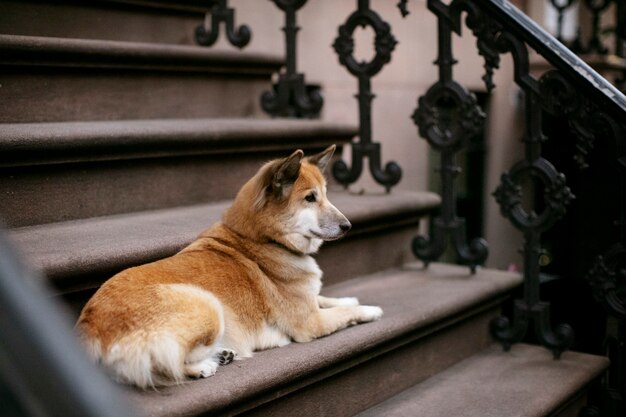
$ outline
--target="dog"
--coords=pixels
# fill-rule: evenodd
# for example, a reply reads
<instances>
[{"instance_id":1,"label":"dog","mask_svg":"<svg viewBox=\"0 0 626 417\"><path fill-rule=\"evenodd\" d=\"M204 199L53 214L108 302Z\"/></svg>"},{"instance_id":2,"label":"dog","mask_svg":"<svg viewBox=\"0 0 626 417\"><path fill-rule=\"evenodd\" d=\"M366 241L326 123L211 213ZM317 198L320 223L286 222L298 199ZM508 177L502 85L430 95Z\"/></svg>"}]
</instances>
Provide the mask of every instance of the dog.
<instances>
[{"instance_id":1,"label":"dog","mask_svg":"<svg viewBox=\"0 0 626 417\"><path fill-rule=\"evenodd\" d=\"M252 356L254 351L284 346L292 342L307 342L355 324L379 320L384 312L378 306L362 306L354 297L332 298L320 296L322 272L313 257L323 242L342 238L352 226L345 216L328 201L324 171L336 150L334 145L309 158L299 149L288 157L268 162L243 186L219 222L203 232L195 241L171 257L122 271L105 282L85 305L76 324L76 329L90 356L105 367L117 381L143 388L174 384L214 375L219 365Z\"/></svg>"}]
</instances>

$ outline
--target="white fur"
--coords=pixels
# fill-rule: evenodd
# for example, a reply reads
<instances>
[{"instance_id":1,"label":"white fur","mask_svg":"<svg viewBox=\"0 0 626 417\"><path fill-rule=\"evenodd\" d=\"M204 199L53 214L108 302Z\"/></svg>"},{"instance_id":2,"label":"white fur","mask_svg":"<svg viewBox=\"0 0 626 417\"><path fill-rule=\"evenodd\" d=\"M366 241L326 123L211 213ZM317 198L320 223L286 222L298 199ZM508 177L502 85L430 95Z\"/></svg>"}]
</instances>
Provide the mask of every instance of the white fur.
<instances>
[{"instance_id":1,"label":"white fur","mask_svg":"<svg viewBox=\"0 0 626 417\"><path fill-rule=\"evenodd\" d=\"M380 319L383 315L383 311L380 307L376 306L362 306L357 307L361 314L361 320L369 322L370 321L375 321Z\"/></svg>"},{"instance_id":2,"label":"white fur","mask_svg":"<svg viewBox=\"0 0 626 417\"><path fill-rule=\"evenodd\" d=\"M355 306L359 305L359 301L356 297L352 297L332 298L321 296L318 295L317 300L318 300L318 304L320 308L330 308L340 306Z\"/></svg>"},{"instance_id":3,"label":"white fur","mask_svg":"<svg viewBox=\"0 0 626 417\"><path fill-rule=\"evenodd\" d=\"M103 364L112 371L117 379L124 383L133 383L142 388L153 387L164 383L164 379L154 374L153 370L158 369L166 377L177 383L182 382L185 377L183 366L185 352L183 352L176 336L171 333L165 332L152 334L148 337L145 332L140 331L120 340L111 347L102 359Z\"/></svg>"},{"instance_id":4,"label":"white fur","mask_svg":"<svg viewBox=\"0 0 626 417\"><path fill-rule=\"evenodd\" d=\"M291 343L291 339L284 333L274 326L270 326L266 324L255 336L255 350L263 350L272 348L277 347L281 347L287 345Z\"/></svg>"},{"instance_id":5,"label":"white fur","mask_svg":"<svg viewBox=\"0 0 626 417\"><path fill-rule=\"evenodd\" d=\"M222 340L222 347L236 352L236 360L252 357L254 351L267 349L284 346L292 342L290 337L273 325L264 324L260 329L252 333L241 328L238 324L236 317L226 308L225 312L226 322L226 330Z\"/></svg>"},{"instance_id":6,"label":"white fur","mask_svg":"<svg viewBox=\"0 0 626 417\"><path fill-rule=\"evenodd\" d=\"M292 232L294 233L289 233L284 236L284 239L287 243L287 245L293 247L297 251L304 254L313 254L317 252L323 243L322 239L312 237L304 235L298 232Z\"/></svg>"}]
</instances>

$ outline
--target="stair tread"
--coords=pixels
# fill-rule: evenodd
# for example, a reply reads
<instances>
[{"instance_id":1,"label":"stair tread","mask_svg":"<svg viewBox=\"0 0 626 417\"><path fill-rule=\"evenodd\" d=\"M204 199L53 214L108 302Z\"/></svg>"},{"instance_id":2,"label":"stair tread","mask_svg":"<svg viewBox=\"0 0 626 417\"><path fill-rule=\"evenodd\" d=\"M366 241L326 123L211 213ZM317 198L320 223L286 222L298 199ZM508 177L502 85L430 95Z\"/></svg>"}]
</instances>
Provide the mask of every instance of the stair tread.
<instances>
[{"instance_id":1,"label":"stair tread","mask_svg":"<svg viewBox=\"0 0 626 417\"><path fill-rule=\"evenodd\" d=\"M220 219L222 212L230 205L229 201L183 207L101 217L17 228L10 231L10 236L28 261L36 268L42 271L57 284L67 277L92 273L107 272L158 259L173 254L189 243L207 227ZM356 195L343 191L329 191L329 199L353 222L355 234L369 227L384 227L390 223L417 217L439 205L440 199L437 194L427 192L397 191L389 194Z\"/></svg>"},{"instance_id":2,"label":"stair tread","mask_svg":"<svg viewBox=\"0 0 626 417\"><path fill-rule=\"evenodd\" d=\"M16 166L35 163L45 164L86 161L127 159L181 155L214 154L237 152L243 146L253 151L262 150L295 149L304 137L313 141L323 137L334 136L353 137L357 132L357 127L353 124L312 120L301 120L226 118L222 119L175 119L34 123L13 123L3 124L0 130L0 166Z\"/></svg>"},{"instance_id":3,"label":"stair tread","mask_svg":"<svg viewBox=\"0 0 626 417\"><path fill-rule=\"evenodd\" d=\"M358 417L375 417L379 416L394 417L414 416L447 417L451 416L516 417L547 416L578 393L609 365L606 357L565 351L560 360L554 360L551 352L542 347L520 344L513 346L510 352L503 352L501 347L495 345L457 364L421 383L359 414Z\"/></svg>"},{"instance_id":4,"label":"stair tread","mask_svg":"<svg viewBox=\"0 0 626 417\"><path fill-rule=\"evenodd\" d=\"M130 398L142 415L159 416L178 416L220 412L232 406L250 401L257 403L276 398L275 390L280 389L280 395L286 395L294 384L305 386L316 381L323 374L340 372L348 361L352 366L385 352L385 344L412 332L434 328L440 323L479 305L501 297L521 282L519 274L496 270L480 269L472 276L467 267L434 263L424 270L420 263L411 263L403 267L357 278L323 289L322 293L328 296L357 296L362 304L379 305L385 312L382 320L348 328L326 337L302 344L294 343L285 347L256 353L254 357L219 368L215 376L183 385L145 392L128 389Z\"/></svg>"},{"instance_id":5,"label":"stair tread","mask_svg":"<svg viewBox=\"0 0 626 417\"><path fill-rule=\"evenodd\" d=\"M154 69L177 71L205 71L225 73L256 74L271 74L279 69L285 63L282 55L255 52L224 50L218 50L196 46L101 40L0 34L0 52L3 56L2 65L67 66L71 67L128 68L144 67Z\"/></svg>"}]
</instances>

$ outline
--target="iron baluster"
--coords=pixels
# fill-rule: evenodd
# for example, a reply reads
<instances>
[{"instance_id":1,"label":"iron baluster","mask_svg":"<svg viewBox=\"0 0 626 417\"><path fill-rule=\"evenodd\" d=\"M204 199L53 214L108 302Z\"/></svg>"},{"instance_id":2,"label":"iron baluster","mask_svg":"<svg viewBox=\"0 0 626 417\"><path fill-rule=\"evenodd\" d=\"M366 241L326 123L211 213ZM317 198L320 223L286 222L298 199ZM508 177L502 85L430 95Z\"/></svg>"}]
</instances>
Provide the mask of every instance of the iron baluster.
<instances>
[{"instance_id":1,"label":"iron baluster","mask_svg":"<svg viewBox=\"0 0 626 417\"><path fill-rule=\"evenodd\" d=\"M296 36L300 28L296 25L296 11L302 7L308 0L272 0L279 8L285 12L285 25L283 29L285 34L286 56L286 65L285 72L279 74L278 82L273 86L273 90L263 93L261 100L262 109L272 116L293 117L317 117L323 105L323 99L318 88L306 85L303 73L297 73L296 66L297 53Z\"/></svg>"},{"instance_id":2,"label":"iron baluster","mask_svg":"<svg viewBox=\"0 0 626 417\"><path fill-rule=\"evenodd\" d=\"M592 288L594 299L603 306L607 314L617 320L617 332L613 335L608 335L606 342L606 353L612 363L607 372L607 377L603 379L601 390L602 395L600 408L593 406L585 408L580 417L592 415L593 411L602 409L605 417L614 417L623 416L626 412L626 143L624 139L626 132L624 128L610 121L601 125L605 128L605 137L610 139L615 148L610 150L611 154L619 155L615 165L618 175L617 191L619 212L615 224L617 231L618 243L613 244L607 252L597 257L585 278Z\"/></svg>"},{"instance_id":3,"label":"iron baluster","mask_svg":"<svg viewBox=\"0 0 626 417\"><path fill-rule=\"evenodd\" d=\"M588 46L584 52L589 53L608 54L608 49L601 44L600 33L601 29L600 24L600 15L606 10L613 0L585 0L585 4L590 10L592 14L592 32L590 41Z\"/></svg>"},{"instance_id":4,"label":"iron baluster","mask_svg":"<svg viewBox=\"0 0 626 417\"><path fill-rule=\"evenodd\" d=\"M488 255L488 246L483 238L474 239L468 246L465 234L465 220L456 216L456 198L455 179L461 171L456 161L456 154L467 146L469 139L481 130L485 116L477 104L475 97L453 80L452 67L458 62L453 58L451 41L452 31L447 14L444 9L438 11L439 54L435 63L439 68L439 81L430 88L424 96L420 97L417 108L412 117L419 129L420 136L426 139L431 146L441 153L439 172L442 186L442 203L441 214L434 219L430 239L418 235L412 242L412 249L415 255L427 265L441 256L448 245L448 237L450 236L459 262L469 265L473 274L477 265L483 264Z\"/></svg>"},{"instance_id":5,"label":"iron baluster","mask_svg":"<svg viewBox=\"0 0 626 417\"><path fill-rule=\"evenodd\" d=\"M594 264L586 277L592 287L594 298L605 307L606 312L617 320L618 325L617 333L613 336L608 337L606 341L606 354L612 362L607 372L607 377L603 379L601 389L602 395L600 408L605 411L605 417L614 417L623 416L626 411L626 245L622 243L617 243L603 256L598 256ZM598 407L593 406L585 409L581 416L587 416Z\"/></svg>"},{"instance_id":6,"label":"iron baluster","mask_svg":"<svg viewBox=\"0 0 626 417\"><path fill-rule=\"evenodd\" d=\"M397 4L397 6L399 9L402 16L403 17L405 17L409 15L410 13L408 9L408 0L400 0Z\"/></svg>"},{"instance_id":7,"label":"iron baluster","mask_svg":"<svg viewBox=\"0 0 626 417\"><path fill-rule=\"evenodd\" d=\"M556 37L560 42L564 43L563 32L563 20L565 11L573 6L575 0L550 0L551 5L557 10L557 30Z\"/></svg>"},{"instance_id":8,"label":"iron baluster","mask_svg":"<svg viewBox=\"0 0 626 417\"><path fill-rule=\"evenodd\" d=\"M550 304L540 300L539 277L540 270L539 257L543 252L540 236L565 214L567 206L574 197L566 184L564 175L558 172L551 163L542 156L542 144L546 139L542 132L542 103L547 93L561 93L552 89L541 88L542 84L530 75L528 47L517 36L520 32L512 31L491 15L493 2L488 1L454 0L446 5L440 0L428 0L428 8L437 15L439 21L440 55L437 62L440 68L440 79L421 99L415 118L421 133L433 147L457 152L468 138L472 127L476 128L479 111L471 95L452 80L452 67L454 60L450 52L450 29L461 35L461 14L467 12L466 23L476 37L479 52L485 59L485 83L488 89L493 88L491 73L499 62L498 54L509 53L513 56L515 82L524 91L526 125L523 140L525 144L525 158L513 166L509 172L502 175L502 182L494 194L502 212L524 235L524 297L514 303L513 322L502 316L491 323L492 335L507 349L514 343L521 341L531 326L538 339L557 357L573 343L573 331L569 325L560 325L552 329L550 321ZM522 204L524 200L522 185L525 180L532 180L543 192L543 208L535 201L531 210L527 211ZM442 180L451 185L444 185L443 200L455 197L447 187L452 187L449 173L447 178L442 175ZM453 172L453 159L442 159L442 171ZM443 241L442 237L435 235L430 249ZM415 242L429 249L426 239L417 238ZM436 220L433 233L441 233L443 229ZM442 216L450 216L451 210L444 207ZM563 96L557 94L556 101Z\"/></svg>"},{"instance_id":9,"label":"iron baluster","mask_svg":"<svg viewBox=\"0 0 626 417\"><path fill-rule=\"evenodd\" d=\"M616 26L615 39L616 45L615 52L618 57L626 58L626 2L618 1L616 4Z\"/></svg>"},{"instance_id":10,"label":"iron baluster","mask_svg":"<svg viewBox=\"0 0 626 417\"><path fill-rule=\"evenodd\" d=\"M229 8L227 4L227 0L217 0L217 2L206 15L204 25L199 25L196 29L195 35L197 44L204 46L212 46L217 40L219 36L219 29L221 22L225 25L227 38L231 44L239 48L245 47L249 42L251 38L251 33L250 28L246 25L241 26L235 31L234 14L235 12L233 8ZM209 24L209 15L211 23Z\"/></svg>"},{"instance_id":11,"label":"iron baluster","mask_svg":"<svg viewBox=\"0 0 626 417\"><path fill-rule=\"evenodd\" d=\"M543 252L541 245L541 234L551 228L553 224L564 216L568 205L574 197L567 185L565 176L557 171L552 164L541 156L541 143L546 140L542 133L542 114L540 88L525 89L526 97L526 135L524 139L526 151L525 159L517 163L509 172L502 175L502 183L494 193L502 214L510 220L514 226L524 233L524 296L522 300L517 300L514 305L514 319L512 323L506 318L500 317L491 322L491 335L502 344L507 351L512 344L521 341L532 322L535 335L543 345L550 349L556 358L573 343L574 331L568 324L560 324L552 331L550 319L550 304L540 300L540 269L539 260ZM522 184L524 179L531 180L543 189L544 209L537 214L533 208L529 213L522 207L523 197Z\"/></svg>"},{"instance_id":12,"label":"iron baluster","mask_svg":"<svg viewBox=\"0 0 626 417\"><path fill-rule=\"evenodd\" d=\"M359 91L357 97L359 104L359 142L352 144L352 167L348 168L347 164L343 161L337 161L333 166L332 172L335 179L346 187L357 180L362 173L364 156L368 158L370 171L374 179L386 188L387 192L400 181L402 174L400 166L394 162L388 162L383 170L381 164L380 144L372 141L372 132L371 109L372 101L375 96L371 91L370 79L375 75L390 61L392 52L397 42L391 33L391 29L388 23L384 22L379 15L370 9L369 0L358 0L358 8L348 18L345 24L339 27L339 34L333 45L341 64L347 68L350 73L358 78ZM365 27L370 25L375 33L375 46L376 54L370 62L359 62L353 57L354 47L353 33L357 26Z\"/></svg>"},{"instance_id":13,"label":"iron baluster","mask_svg":"<svg viewBox=\"0 0 626 417\"><path fill-rule=\"evenodd\" d=\"M578 29L576 39L568 46L575 52L581 54L591 54L595 53L605 55L608 53L608 49L602 44L601 37L601 16L615 0L581 0L581 3L591 12L591 31L587 45L585 46L580 28ZM558 15L557 19L557 32L556 36L559 41L564 42L563 35L563 19L565 11L573 6L576 0L550 0L551 5L556 9ZM617 7L618 27L619 25L619 18L620 8L625 7L618 1L616 7ZM616 30L616 41L619 45L619 31ZM616 48L616 53L619 54L619 46Z\"/></svg>"}]
</instances>

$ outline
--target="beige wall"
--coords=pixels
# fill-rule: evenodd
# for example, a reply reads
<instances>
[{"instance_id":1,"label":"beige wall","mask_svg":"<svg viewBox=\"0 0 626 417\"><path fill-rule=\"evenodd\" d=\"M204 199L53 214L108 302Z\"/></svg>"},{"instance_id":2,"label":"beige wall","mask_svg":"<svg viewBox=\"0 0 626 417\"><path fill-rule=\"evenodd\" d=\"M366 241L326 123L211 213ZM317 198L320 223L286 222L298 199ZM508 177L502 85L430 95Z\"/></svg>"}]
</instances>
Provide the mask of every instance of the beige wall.
<instances>
[{"instance_id":1,"label":"beige wall","mask_svg":"<svg viewBox=\"0 0 626 417\"><path fill-rule=\"evenodd\" d=\"M404 170L403 178L397 189L428 190L428 178L433 167L429 167L427 143L417 135L417 129L410 118L418 99L437 78L437 69L432 63L437 57L437 23L433 14L427 10L425 0L409 1L410 15L402 20L395 1L383 0L371 0L372 8L391 24L393 33L398 42L390 63L373 79L372 84L376 97L373 102L373 140L383 144L382 165L391 160L398 162ZM353 95L357 92L357 81L338 62L338 58L331 46L337 34L337 29L355 9L357 0L311 0L298 12L298 22L301 27L298 40L298 67L309 82L322 84L325 103L322 117L327 120L358 123L357 102ZM518 249L521 245L520 235L501 214L491 194L498 185L500 175L521 157L519 140L522 134L518 113L518 91L512 82L512 65L509 57L503 57L501 68L496 74L496 87L491 96L491 108L487 123L487 152L485 212L486 225L485 236L490 243L489 266L505 268L512 263L520 264ZM281 28L284 24L284 15L268 1L252 0L231 0L231 4L237 8L237 23L247 23L253 28L253 38L246 50L282 54L284 46ZM465 27L463 37L454 39L455 57L460 61L455 67L455 79L470 89L484 91L484 86L481 80L483 61L476 51L475 39ZM357 29L356 56L369 60L373 53L373 31ZM366 170L353 189L381 193L385 191L372 180ZM222 41L220 48L231 48ZM350 154L346 152L346 161Z\"/></svg>"}]
</instances>

